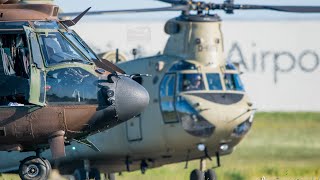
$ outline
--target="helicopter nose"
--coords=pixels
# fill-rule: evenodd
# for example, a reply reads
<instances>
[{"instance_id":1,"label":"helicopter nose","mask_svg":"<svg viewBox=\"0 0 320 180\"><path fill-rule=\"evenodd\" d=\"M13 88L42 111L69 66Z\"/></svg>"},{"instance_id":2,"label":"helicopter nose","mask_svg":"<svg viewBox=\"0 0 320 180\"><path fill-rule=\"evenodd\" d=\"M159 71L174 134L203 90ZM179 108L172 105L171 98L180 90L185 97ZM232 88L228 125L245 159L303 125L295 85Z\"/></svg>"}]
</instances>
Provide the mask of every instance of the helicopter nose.
<instances>
[{"instance_id":1,"label":"helicopter nose","mask_svg":"<svg viewBox=\"0 0 320 180\"><path fill-rule=\"evenodd\" d=\"M120 121L125 121L130 119L135 116L139 115L147 106L149 102L149 95L146 89L142 86L130 78L126 77L121 77L117 82L115 98L115 102L117 114Z\"/></svg>"}]
</instances>

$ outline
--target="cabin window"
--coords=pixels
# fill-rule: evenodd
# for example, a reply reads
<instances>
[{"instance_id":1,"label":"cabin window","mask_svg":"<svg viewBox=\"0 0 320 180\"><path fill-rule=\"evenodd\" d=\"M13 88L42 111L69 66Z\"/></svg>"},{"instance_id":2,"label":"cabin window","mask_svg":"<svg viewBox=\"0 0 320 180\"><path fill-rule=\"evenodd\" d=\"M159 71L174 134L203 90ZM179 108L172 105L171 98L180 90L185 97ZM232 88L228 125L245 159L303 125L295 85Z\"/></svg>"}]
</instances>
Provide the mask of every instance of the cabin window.
<instances>
[{"instance_id":1,"label":"cabin window","mask_svg":"<svg viewBox=\"0 0 320 180\"><path fill-rule=\"evenodd\" d=\"M219 73L207 73L206 75L208 83L209 89L210 90L221 90L223 89L222 86Z\"/></svg>"},{"instance_id":2,"label":"cabin window","mask_svg":"<svg viewBox=\"0 0 320 180\"><path fill-rule=\"evenodd\" d=\"M29 54L29 50L26 36L24 32L16 31L9 31L11 32L1 33L0 36L0 90L0 105L8 105L17 106L21 104L28 104L27 100L29 88L30 64Z\"/></svg>"},{"instance_id":3,"label":"cabin window","mask_svg":"<svg viewBox=\"0 0 320 180\"><path fill-rule=\"evenodd\" d=\"M178 122L177 118L174 104L175 102L175 90L176 78L176 74L166 74L163 79L160 86L160 102L163 119L165 123L173 123Z\"/></svg>"},{"instance_id":4,"label":"cabin window","mask_svg":"<svg viewBox=\"0 0 320 180\"><path fill-rule=\"evenodd\" d=\"M61 63L72 62L89 63L89 61L74 47L58 32L51 32L53 33L45 34L40 34L41 44L43 53L48 65L53 65Z\"/></svg>"},{"instance_id":5,"label":"cabin window","mask_svg":"<svg viewBox=\"0 0 320 180\"><path fill-rule=\"evenodd\" d=\"M197 68L195 64L182 60L176 63L171 67L169 71L175 71L190 70L196 70Z\"/></svg>"},{"instance_id":6,"label":"cabin window","mask_svg":"<svg viewBox=\"0 0 320 180\"><path fill-rule=\"evenodd\" d=\"M226 88L226 90L239 91L244 91L244 87L242 83L239 75L237 74L230 74L226 73L224 76L224 80Z\"/></svg>"},{"instance_id":7,"label":"cabin window","mask_svg":"<svg viewBox=\"0 0 320 180\"><path fill-rule=\"evenodd\" d=\"M205 90L205 88L202 74L198 73L191 73L189 74L180 74L179 77L179 90L180 92L187 91L194 91Z\"/></svg>"},{"instance_id":8,"label":"cabin window","mask_svg":"<svg viewBox=\"0 0 320 180\"><path fill-rule=\"evenodd\" d=\"M5 75L12 75L27 78L29 77L29 51L27 43L25 34L19 33L11 33L9 34L0 34L0 41L1 65L2 70Z\"/></svg>"}]
</instances>

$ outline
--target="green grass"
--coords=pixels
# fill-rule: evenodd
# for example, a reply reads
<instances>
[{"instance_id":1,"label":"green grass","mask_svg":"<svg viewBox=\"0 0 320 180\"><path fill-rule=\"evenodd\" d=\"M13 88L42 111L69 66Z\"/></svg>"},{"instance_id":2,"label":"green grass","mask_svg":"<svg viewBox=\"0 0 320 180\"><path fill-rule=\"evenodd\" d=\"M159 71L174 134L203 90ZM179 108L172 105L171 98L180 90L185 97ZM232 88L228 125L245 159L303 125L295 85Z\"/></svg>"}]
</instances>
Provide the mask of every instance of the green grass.
<instances>
[{"instance_id":1,"label":"green grass","mask_svg":"<svg viewBox=\"0 0 320 180\"><path fill-rule=\"evenodd\" d=\"M264 177L269 180L283 179L294 180L320 180L320 113L257 113L255 119L253 126L250 132L231 155L222 157L221 160L222 166L216 170L219 180L235 180L260 179ZM120 180L127 180L131 179L142 180L160 180L164 179L173 180L188 179L191 169L198 168L199 162L197 159L196 161L190 162L189 169L185 170L184 163L169 165L147 171L146 175L143 175L139 172L125 173L117 178ZM208 162L208 167L213 167L216 162Z\"/></svg>"},{"instance_id":2,"label":"green grass","mask_svg":"<svg viewBox=\"0 0 320 180\"><path fill-rule=\"evenodd\" d=\"M219 180L246 180L248 179L259 180L264 177L268 180L274 180L278 179L283 180L320 180L320 113L257 113L252 129L246 138L240 144L232 154L221 158L222 167L216 169ZM148 170L144 176L139 171L128 173L124 173L116 178L120 180L162 180L166 179L171 180L175 180L188 179L191 170L199 167L199 161L193 161L189 163L189 169L185 170L183 163L168 165L158 168ZM2 175L0 179L7 180L14 179L15 176ZM207 167L213 167L216 162L208 162Z\"/></svg>"}]
</instances>

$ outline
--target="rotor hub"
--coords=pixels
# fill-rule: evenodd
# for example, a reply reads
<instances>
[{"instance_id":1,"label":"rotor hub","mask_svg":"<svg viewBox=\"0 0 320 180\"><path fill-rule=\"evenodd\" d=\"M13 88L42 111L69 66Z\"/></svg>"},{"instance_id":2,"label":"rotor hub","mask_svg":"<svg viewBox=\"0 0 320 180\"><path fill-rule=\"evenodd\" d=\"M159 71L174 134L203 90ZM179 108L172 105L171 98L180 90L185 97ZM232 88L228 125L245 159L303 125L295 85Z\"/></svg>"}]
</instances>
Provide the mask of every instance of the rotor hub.
<instances>
[{"instance_id":1,"label":"rotor hub","mask_svg":"<svg viewBox=\"0 0 320 180\"><path fill-rule=\"evenodd\" d=\"M220 16L216 14L202 14L192 15L188 14L190 15L182 15L178 17L177 16L177 20L183 21L198 22L221 22L222 20Z\"/></svg>"}]
</instances>

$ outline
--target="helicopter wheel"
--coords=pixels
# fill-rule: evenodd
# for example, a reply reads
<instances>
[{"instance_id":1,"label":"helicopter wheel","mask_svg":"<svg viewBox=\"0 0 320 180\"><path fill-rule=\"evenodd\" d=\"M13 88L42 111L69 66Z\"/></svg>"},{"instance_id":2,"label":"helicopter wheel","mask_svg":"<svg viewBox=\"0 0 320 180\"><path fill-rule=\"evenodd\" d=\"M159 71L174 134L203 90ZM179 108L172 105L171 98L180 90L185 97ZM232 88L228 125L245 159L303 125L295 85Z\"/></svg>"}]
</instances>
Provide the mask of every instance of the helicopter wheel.
<instances>
[{"instance_id":1,"label":"helicopter wheel","mask_svg":"<svg viewBox=\"0 0 320 180\"><path fill-rule=\"evenodd\" d=\"M52 167L49 161L50 160L48 160L44 158L42 158L46 164L46 165L50 170L51 171L47 171L47 177L49 177L52 170Z\"/></svg>"},{"instance_id":2,"label":"helicopter wheel","mask_svg":"<svg viewBox=\"0 0 320 180\"><path fill-rule=\"evenodd\" d=\"M203 180L204 179L204 175L203 172L198 169L196 169L192 171L190 175L190 180Z\"/></svg>"},{"instance_id":3,"label":"helicopter wheel","mask_svg":"<svg viewBox=\"0 0 320 180\"><path fill-rule=\"evenodd\" d=\"M217 180L217 177L215 171L211 169L206 170L208 171L205 171L204 177L205 175L205 180Z\"/></svg>"},{"instance_id":4,"label":"helicopter wheel","mask_svg":"<svg viewBox=\"0 0 320 180\"><path fill-rule=\"evenodd\" d=\"M22 161L19 167L19 175L22 180L47 180L51 171L51 166L49 162L45 159L38 157L34 156L30 156Z\"/></svg>"}]
</instances>

